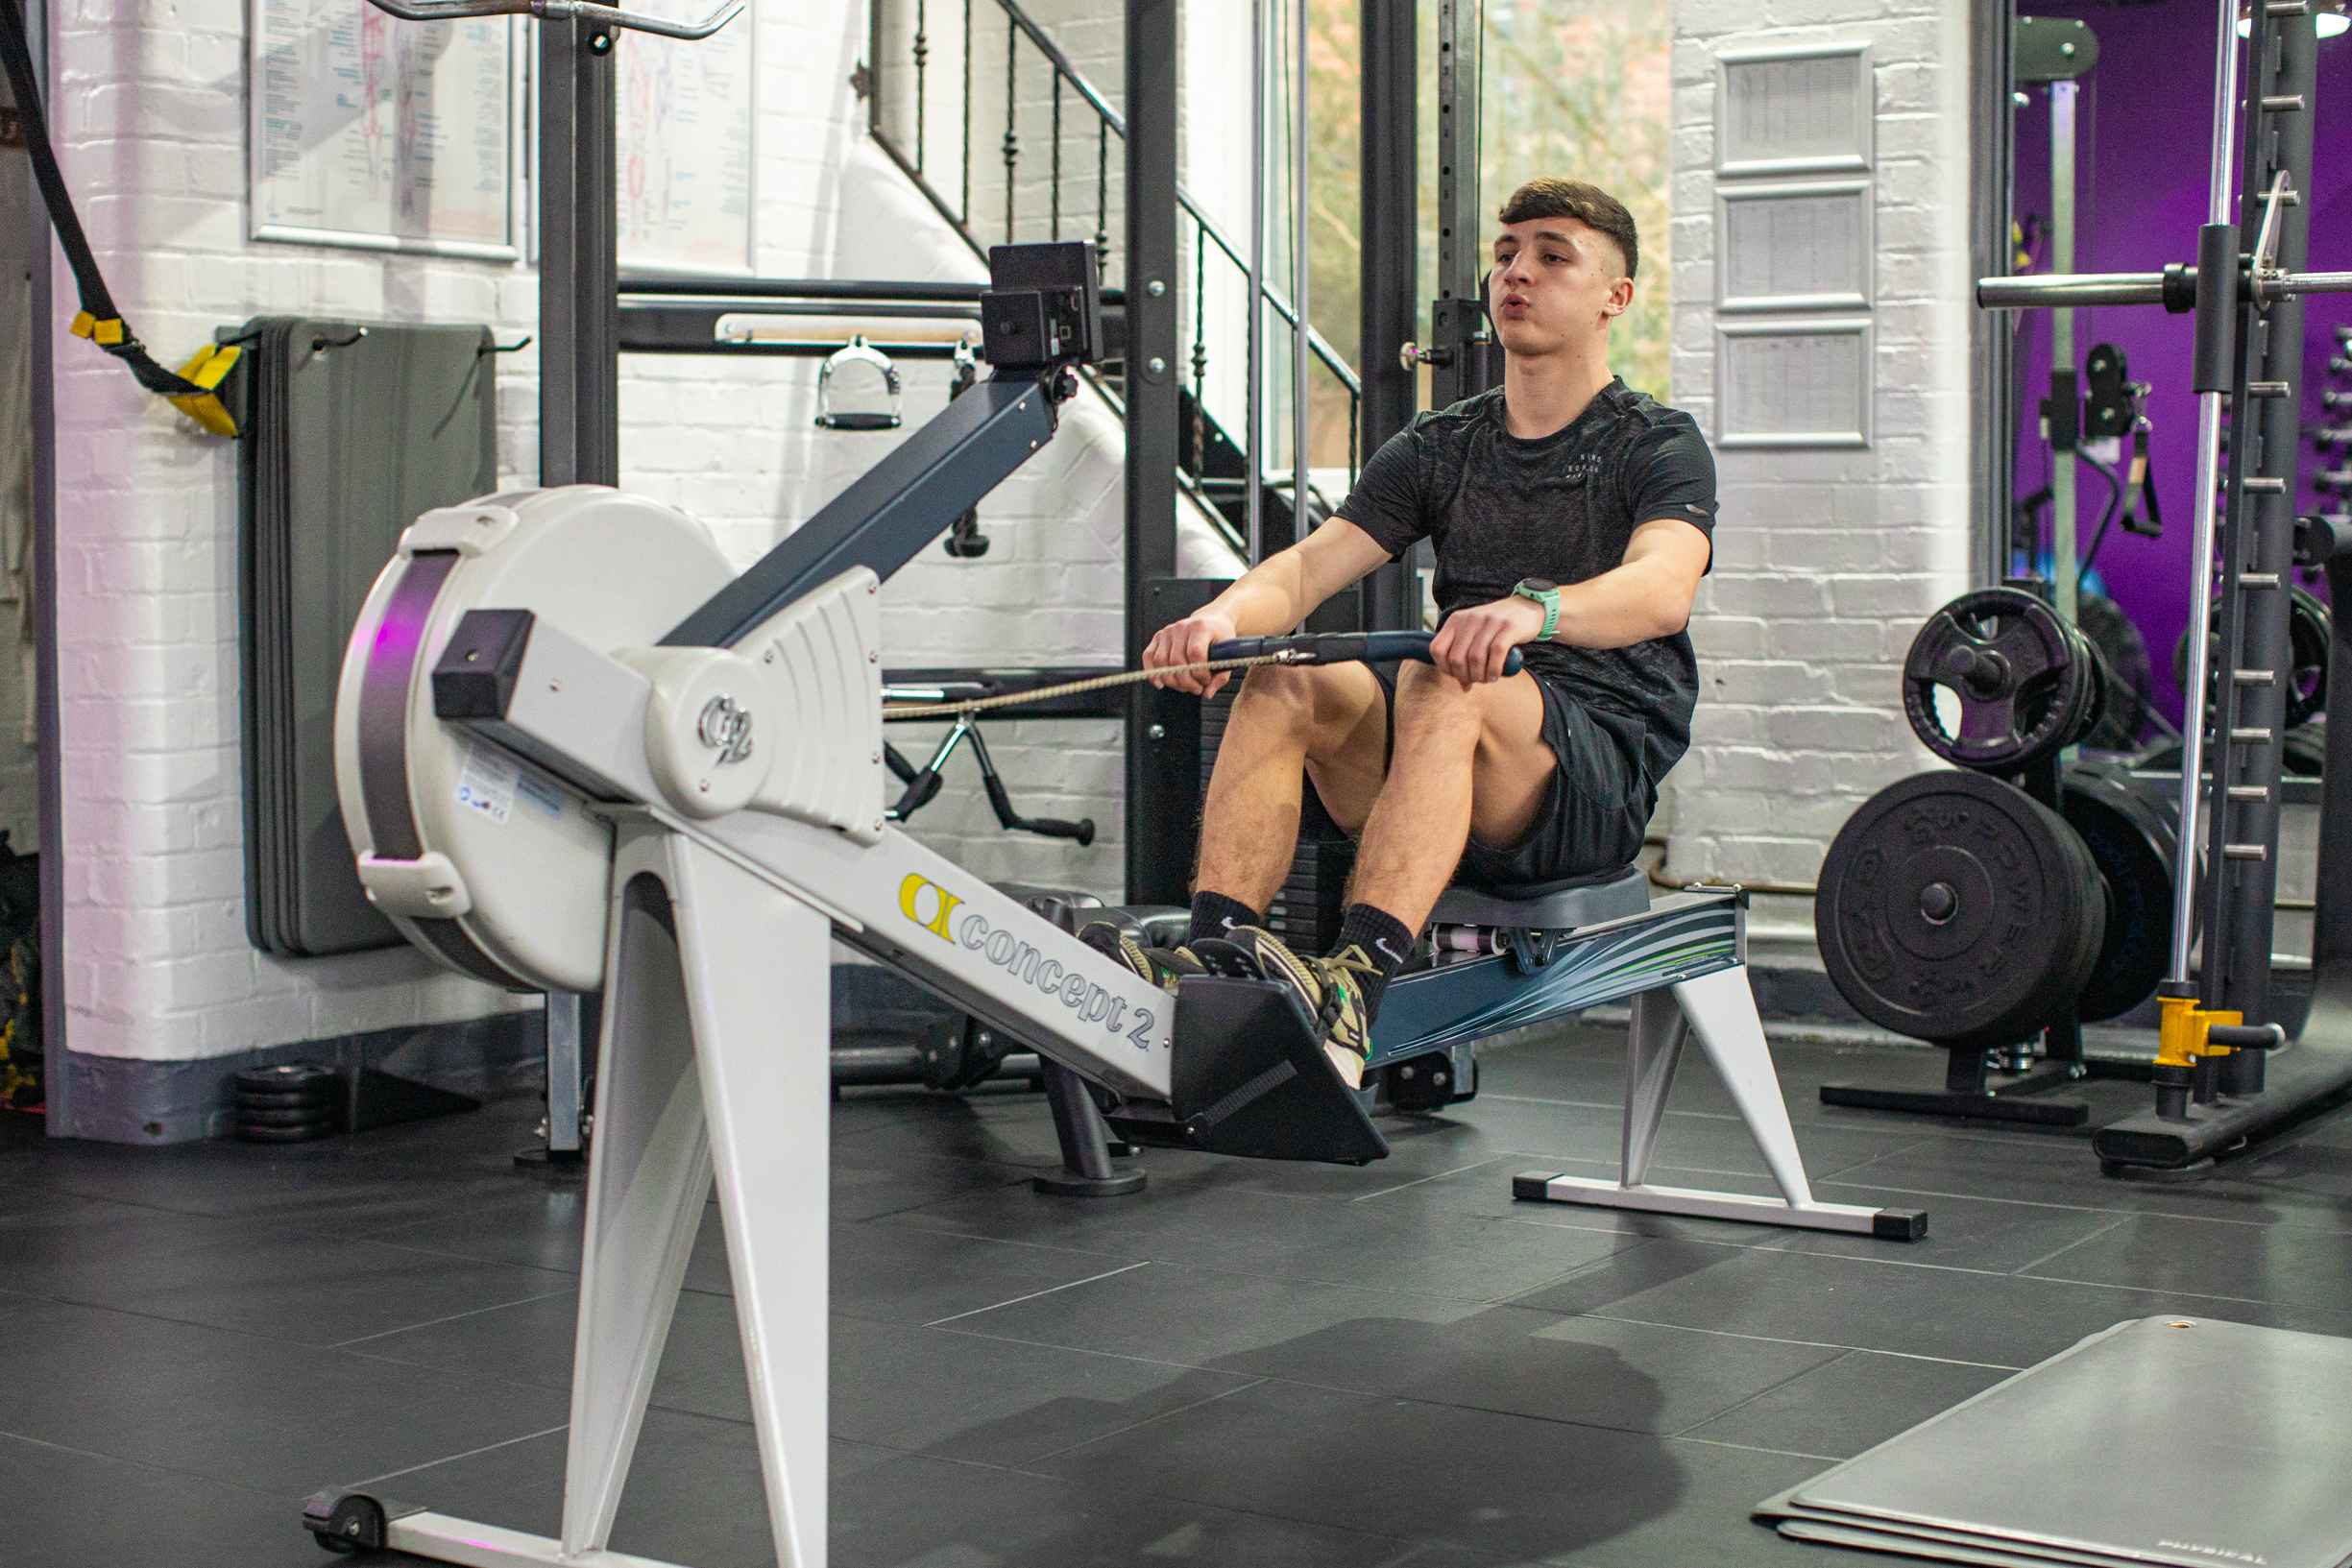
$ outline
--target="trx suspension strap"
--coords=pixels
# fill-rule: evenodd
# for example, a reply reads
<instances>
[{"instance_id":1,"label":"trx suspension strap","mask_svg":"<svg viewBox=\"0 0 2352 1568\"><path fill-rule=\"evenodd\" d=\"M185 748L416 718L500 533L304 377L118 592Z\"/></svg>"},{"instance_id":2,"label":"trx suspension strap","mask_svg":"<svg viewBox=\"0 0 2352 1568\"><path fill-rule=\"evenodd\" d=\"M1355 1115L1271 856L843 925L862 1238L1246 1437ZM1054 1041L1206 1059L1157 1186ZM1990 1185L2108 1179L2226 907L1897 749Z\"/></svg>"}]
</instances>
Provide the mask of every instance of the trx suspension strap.
<instances>
[{"instance_id":1,"label":"trx suspension strap","mask_svg":"<svg viewBox=\"0 0 2352 1568\"><path fill-rule=\"evenodd\" d=\"M156 362L120 318L93 257L57 163L35 76L31 53L18 0L0 0L0 64L5 66L36 177L59 240L76 279L82 307L70 329L125 364L144 388L165 398L210 433L233 438L237 428L216 390L242 351L233 346L206 346L175 374Z\"/></svg>"}]
</instances>

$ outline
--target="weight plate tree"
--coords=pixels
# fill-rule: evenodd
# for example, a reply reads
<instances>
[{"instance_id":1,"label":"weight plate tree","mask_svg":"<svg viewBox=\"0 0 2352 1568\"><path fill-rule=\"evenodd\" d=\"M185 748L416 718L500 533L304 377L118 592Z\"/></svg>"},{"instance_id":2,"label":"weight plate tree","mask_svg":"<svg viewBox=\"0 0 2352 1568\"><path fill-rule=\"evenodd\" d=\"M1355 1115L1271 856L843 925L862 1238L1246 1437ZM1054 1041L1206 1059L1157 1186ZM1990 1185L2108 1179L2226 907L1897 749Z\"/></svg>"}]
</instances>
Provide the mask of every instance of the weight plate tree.
<instances>
[{"instance_id":1,"label":"weight plate tree","mask_svg":"<svg viewBox=\"0 0 2352 1568\"><path fill-rule=\"evenodd\" d=\"M1870 799L1840 831L1825 860L1816 904L1816 932L1828 971L1840 992L1862 1017L1890 1030L1959 1049L1989 1048L2031 1038L2072 1002L2092 976L2106 932L2106 901L2091 853L2063 818L2003 781L1970 772L1935 771L1900 781Z\"/></svg>"}]
</instances>

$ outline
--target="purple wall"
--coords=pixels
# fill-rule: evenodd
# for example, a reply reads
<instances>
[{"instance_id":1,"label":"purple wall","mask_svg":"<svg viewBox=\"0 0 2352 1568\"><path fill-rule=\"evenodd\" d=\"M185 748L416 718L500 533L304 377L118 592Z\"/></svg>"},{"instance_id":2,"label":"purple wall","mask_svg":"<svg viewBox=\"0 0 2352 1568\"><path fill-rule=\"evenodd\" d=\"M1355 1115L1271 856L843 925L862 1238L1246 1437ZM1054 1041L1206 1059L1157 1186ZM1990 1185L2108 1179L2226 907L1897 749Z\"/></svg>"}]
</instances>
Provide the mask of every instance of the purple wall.
<instances>
[{"instance_id":1,"label":"purple wall","mask_svg":"<svg viewBox=\"0 0 2352 1568\"><path fill-rule=\"evenodd\" d=\"M2171 261L2194 261L2195 231L2205 219L2211 126L2214 8L2208 0L2169 0L2119 10L2111 5L2026 1L2030 14L2083 18L2099 39L2100 61L2082 81L2078 107L2075 267L2084 272L2153 271ZM2149 646L2159 705L2177 722L2182 699L2171 674L2171 650L2188 623L2196 403L2190 390L2191 319L2149 306L2077 311L2074 350L2078 368L2095 343L2111 342L2123 350L2132 379L2150 382L2151 468L2166 524L2165 538L2152 542L2111 529L2096 567L2108 591L2139 626ZM2342 128L2352 113L2340 85L2352 80L2352 35L2321 42L2310 250L2313 269L2352 270L2352 155ZM2021 389L2016 492L2023 497L2049 484L2051 459L2038 438L2036 411L2049 387L2052 322L2046 311L2016 315ZM2344 355L2333 328L2352 323L2352 296L2314 296L2306 303L2304 423L2321 423L2323 388L2352 393L2352 375L2329 373L2328 358ZM2036 88L2016 114L2016 213L2049 212L2048 88ZM2105 482L2088 467L2078 467L2078 535L2085 548L2107 496ZM2342 508L2345 500L2316 496L2308 487L2323 457L2308 440L2301 448L2303 510ZM2052 271L2046 238L2030 271ZM2352 408L2327 415L2327 423L2352 423Z\"/></svg>"}]
</instances>

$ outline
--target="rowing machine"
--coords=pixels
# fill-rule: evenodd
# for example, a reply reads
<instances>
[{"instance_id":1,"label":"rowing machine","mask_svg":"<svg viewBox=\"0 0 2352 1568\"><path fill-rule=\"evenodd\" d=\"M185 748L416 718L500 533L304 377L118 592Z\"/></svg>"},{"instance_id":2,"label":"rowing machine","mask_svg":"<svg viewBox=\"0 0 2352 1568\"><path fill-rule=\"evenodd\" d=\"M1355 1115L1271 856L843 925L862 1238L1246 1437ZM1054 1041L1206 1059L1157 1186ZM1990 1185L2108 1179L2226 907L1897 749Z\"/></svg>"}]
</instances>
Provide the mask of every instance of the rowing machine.
<instances>
[{"instance_id":1,"label":"rowing machine","mask_svg":"<svg viewBox=\"0 0 2352 1568\"><path fill-rule=\"evenodd\" d=\"M415 944L461 972L521 991L602 991L605 997L562 1521L554 1538L462 1520L356 1490L318 1494L304 1523L325 1545L388 1548L477 1567L654 1568L606 1548L706 1194L717 1187L771 1531L781 1564L821 1568L826 1559L829 959L837 938L893 967L1117 1097L1121 1116L1158 1139L1214 1152L1363 1164L1387 1151L1362 1102L1341 1083L1290 994L1261 980L1192 977L1175 999L888 825L884 808L879 584L1050 439L1073 364L1101 338L1090 253L1071 245L999 248L984 311L996 378L973 388L743 575L732 575L706 529L672 507L596 487L505 493L419 518L368 597L348 648L335 718L340 800L368 894ZM1625 1177L1585 1199L1672 1210L1747 1204L1746 1217L1866 1231L1885 1218L1810 1199L1740 964L1741 900L1719 890L1591 925L1530 968L1541 996L1497 983L1487 954L1455 954L1395 989L1405 1018L1437 983L1485 985L1480 1027L1649 988L1637 1009ZM1782 1202L1645 1188L1640 1180L1685 1018L1731 1080L1785 1194Z\"/></svg>"}]
</instances>

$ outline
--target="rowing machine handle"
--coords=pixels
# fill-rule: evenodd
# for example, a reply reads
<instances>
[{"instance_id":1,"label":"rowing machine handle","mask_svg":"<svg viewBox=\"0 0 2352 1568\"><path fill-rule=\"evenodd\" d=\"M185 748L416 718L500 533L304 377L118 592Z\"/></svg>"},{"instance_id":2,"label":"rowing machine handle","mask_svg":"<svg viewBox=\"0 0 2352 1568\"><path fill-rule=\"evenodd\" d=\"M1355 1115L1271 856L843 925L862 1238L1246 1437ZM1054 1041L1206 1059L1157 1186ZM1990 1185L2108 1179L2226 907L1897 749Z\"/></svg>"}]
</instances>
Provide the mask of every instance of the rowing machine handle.
<instances>
[{"instance_id":1,"label":"rowing machine handle","mask_svg":"<svg viewBox=\"0 0 2352 1568\"><path fill-rule=\"evenodd\" d=\"M1337 633L1235 639L1211 643L1206 656L1210 661L1254 657L1286 652L1295 654L1291 663L1308 665L1348 663L1392 663L1411 660L1431 664L1432 633L1409 631L1378 631L1366 633ZM1519 674L1525 662L1515 647L1507 654L1503 672L1506 676Z\"/></svg>"}]
</instances>

